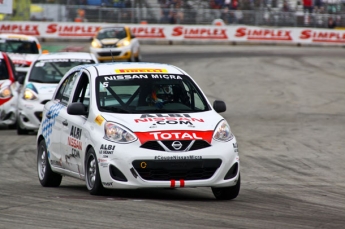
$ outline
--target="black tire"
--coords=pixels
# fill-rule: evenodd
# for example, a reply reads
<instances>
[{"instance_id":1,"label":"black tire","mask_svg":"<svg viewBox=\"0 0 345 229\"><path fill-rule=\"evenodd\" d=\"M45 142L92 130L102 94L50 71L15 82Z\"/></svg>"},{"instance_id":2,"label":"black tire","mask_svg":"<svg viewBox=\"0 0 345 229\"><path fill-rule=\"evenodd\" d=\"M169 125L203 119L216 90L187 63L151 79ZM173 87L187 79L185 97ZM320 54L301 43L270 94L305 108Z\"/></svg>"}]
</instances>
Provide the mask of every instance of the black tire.
<instances>
[{"instance_id":1,"label":"black tire","mask_svg":"<svg viewBox=\"0 0 345 229\"><path fill-rule=\"evenodd\" d=\"M37 165L38 177L40 182L43 187L58 187L61 183L62 179L61 175L54 172L52 170L49 163L48 157L48 153L45 141L41 140L38 145L37 154Z\"/></svg>"},{"instance_id":2,"label":"black tire","mask_svg":"<svg viewBox=\"0 0 345 229\"><path fill-rule=\"evenodd\" d=\"M88 190L91 195L102 195L106 193L106 191L102 184L99 172L99 169L97 159L95 152L93 148L91 148L87 151L85 159L85 177L86 185Z\"/></svg>"},{"instance_id":3,"label":"black tire","mask_svg":"<svg viewBox=\"0 0 345 229\"><path fill-rule=\"evenodd\" d=\"M19 135L28 135L29 133L29 131L25 129L22 129L20 126L18 120L16 125L17 133Z\"/></svg>"},{"instance_id":4,"label":"black tire","mask_svg":"<svg viewBox=\"0 0 345 229\"><path fill-rule=\"evenodd\" d=\"M241 183L241 179L240 174L237 182L235 186L220 188L211 188L214 195L217 200L229 200L234 199L238 196L240 189Z\"/></svg>"}]
</instances>

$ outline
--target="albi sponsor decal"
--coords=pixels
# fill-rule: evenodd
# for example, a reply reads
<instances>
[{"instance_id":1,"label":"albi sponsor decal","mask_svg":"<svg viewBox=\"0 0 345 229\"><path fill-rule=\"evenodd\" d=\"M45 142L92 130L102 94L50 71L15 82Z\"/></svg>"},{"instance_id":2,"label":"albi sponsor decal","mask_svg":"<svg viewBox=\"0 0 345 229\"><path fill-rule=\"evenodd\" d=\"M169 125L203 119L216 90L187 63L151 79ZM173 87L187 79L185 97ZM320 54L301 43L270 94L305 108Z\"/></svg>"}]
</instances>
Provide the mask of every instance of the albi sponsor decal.
<instances>
[{"instance_id":1,"label":"albi sponsor decal","mask_svg":"<svg viewBox=\"0 0 345 229\"><path fill-rule=\"evenodd\" d=\"M164 29L164 27L150 27L144 26L146 27L131 27L131 30L134 35L139 38L165 38Z\"/></svg>"},{"instance_id":2,"label":"albi sponsor decal","mask_svg":"<svg viewBox=\"0 0 345 229\"><path fill-rule=\"evenodd\" d=\"M99 153L102 154L113 154L113 152L115 149L115 145L112 145L102 144L100 148L100 149Z\"/></svg>"},{"instance_id":3,"label":"albi sponsor decal","mask_svg":"<svg viewBox=\"0 0 345 229\"><path fill-rule=\"evenodd\" d=\"M90 37L94 36L97 31L101 28L100 26L96 26L79 24L60 24L52 23L47 26L46 34L56 34L61 37Z\"/></svg>"},{"instance_id":4,"label":"albi sponsor decal","mask_svg":"<svg viewBox=\"0 0 345 229\"><path fill-rule=\"evenodd\" d=\"M21 23L15 24L10 23L12 24L1 23L0 28L0 33L8 33L23 34L27 35L38 36L40 35L39 30L39 25L31 24L19 24Z\"/></svg>"},{"instance_id":5,"label":"albi sponsor decal","mask_svg":"<svg viewBox=\"0 0 345 229\"><path fill-rule=\"evenodd\" d=\"M145 132L137 132L135 133L138 137L141 143L142 144L148 141L152 141L171 140L204 140L210 143L212 139L213 131L214 130L204 131L199 131L179 130L175 130L173 131L165 131Z\"/></svg>"},{"instance_id":6,"label":"albi sponsor decal","mask_svg":"<svg viewBox=\"0 0 345 229\"><path fill-rule=\"evenodd\" d=\"M241 27L236 30L236 32L235 37L242 38L242 37L247 39L248 40L253 40L282 41L292 41L291 32L290 30L280 29L271 29L253 28Z\"/></svg>"},{"instance_id":7,"label":"albi sponsor decal","mask_svg":"<svg viewBox=\"0 0 345 229\"><path fill-rule=\"evenodd\" d=\"M77 149L82 150L82 142L80 141L82 132L82 129L81 129L77 127L73 126L71 127L70 136L68 138L68 145L72 147L73 148ZM78 153L79 155L79 152Z\"/></svg>"},{"instance_id":8,"label":"albi sponsor decal","mask_svg":"<svg viewBox=\"0 0 345 229\"><path fill-rule=\"evenodd\" d=\"M193 125L192 121L193 122L204 122L204 120L200 118L193 118L188 114L142 114L140 118L138 119L134 119L134 122L138 123L145 122L143 123L150 122L155 122L155 123L160 125L171 124L182 124Z\"/></svg>"},{"instance_id":9,"label":"albi sponsor decal","mask_svg":"<svg viewBox=\"0 0 345 229\"><path fill-rule=\"evenodd\" d=\"M179 37L181 36L186 39L217 39L224 40L228 39L225 28L213 27L215 28L211 27L202 28L196 27L197 28L189 27L178 26L173 28L172 36L175 37Z\"/></svg>"},{"instance_id":10,"label":"albi sponsor decal","mask_svg":"<svg viewBox=\"0 0 345 229\"><path fill-rule=\"evenodd\" d=\"M311 39L314 42L318 42L337 43L345 43L345 32L343 31L322 31L306 29L307 30L302 30L300 36L298 37L302 40L307 40Z\"/></svg>"}]
</instances>

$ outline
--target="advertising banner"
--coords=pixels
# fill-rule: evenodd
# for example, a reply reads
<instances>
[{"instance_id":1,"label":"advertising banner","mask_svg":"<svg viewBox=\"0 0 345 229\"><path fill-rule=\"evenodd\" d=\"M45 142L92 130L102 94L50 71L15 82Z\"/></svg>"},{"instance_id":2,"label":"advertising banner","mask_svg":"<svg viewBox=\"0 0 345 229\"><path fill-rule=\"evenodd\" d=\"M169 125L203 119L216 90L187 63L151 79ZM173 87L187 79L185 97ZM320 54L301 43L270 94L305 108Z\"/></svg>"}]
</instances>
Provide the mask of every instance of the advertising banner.
<instances>
[{"instance_id":1,"label":"advertising banner","mask_svg":"<svg viewBox=\"0 0 345 229\"><path fill-rule=\"evenodd\" d=\"M163 41L198 41L217 42L221 41L228 42L244 42L267 43L279 43L302 44L345 45L345 30L322 29L310 28L286 28L247 26L242 25L234 26L218 26L212 25L208 26L198 25L168 25L156 24L152 25L132 24L127 24L131 29L132 33L140 40ZM121 25L119 24L95 23L91 23L35 22L2 22L0 25L0 33L12 33L32 35L41 38L66 39L84 39L89 40L101 27Z\"/></svg>"}]
</instances>

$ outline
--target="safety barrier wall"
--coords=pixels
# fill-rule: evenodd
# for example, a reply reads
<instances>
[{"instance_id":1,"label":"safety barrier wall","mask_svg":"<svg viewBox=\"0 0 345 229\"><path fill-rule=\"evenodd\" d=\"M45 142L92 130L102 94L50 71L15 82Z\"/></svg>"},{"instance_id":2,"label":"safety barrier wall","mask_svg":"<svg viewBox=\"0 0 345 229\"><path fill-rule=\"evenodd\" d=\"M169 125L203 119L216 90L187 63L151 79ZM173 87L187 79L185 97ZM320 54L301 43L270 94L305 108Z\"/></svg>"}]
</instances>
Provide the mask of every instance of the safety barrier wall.
<instances>
[{"instance_id":1,"label":"safety barrier wall","mask_svg":"<svg viewBox=\"0 0 345 229\"><path fill-rule=\"evenodd\" d=\"M140 40L157 41L186 41L191 42L196 41L211 42L247 42L264 43L307 44L338 45L345 45L345 30L322 29L312 28L280 27L282 28L270 27L264 27L240 25L232 26L218 26L212 25L208 26L196 25L163 25L157 24L153 25L143 24L125 24L130 27L134 35ZM115 26L121 24L95 23L73 23L39 22L9 22L3 21L0 25L0 33L11 33L32 35L39 38L64 39L72 40L74 39L89 40L96 32L99 28L107 26Z\"/></svg>"}]
</instances>

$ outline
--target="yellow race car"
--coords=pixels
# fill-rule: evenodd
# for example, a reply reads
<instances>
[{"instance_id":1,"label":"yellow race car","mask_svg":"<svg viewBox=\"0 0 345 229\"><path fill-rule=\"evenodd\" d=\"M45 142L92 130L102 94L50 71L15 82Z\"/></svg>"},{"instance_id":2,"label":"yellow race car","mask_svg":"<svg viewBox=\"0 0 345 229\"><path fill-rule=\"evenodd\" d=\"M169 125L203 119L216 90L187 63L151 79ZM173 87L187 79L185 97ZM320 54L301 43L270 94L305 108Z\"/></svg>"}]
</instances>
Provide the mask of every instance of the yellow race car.
<instances>
[{"instance_id":1,"label":"yellow race car","mask_svg":"<svg viewBox=\"0 0 345 229\"><path fill-rule=\"evenodd\" d=\"M112 61L120 61L139 62L141 59L140 49L140 45L138 40L131 32L129 27L125 26L114 26L110 27L104 27L99 30L92 39L90 47L90 52L95 55L99 62Z\"/></svg>"}]
</instances>

